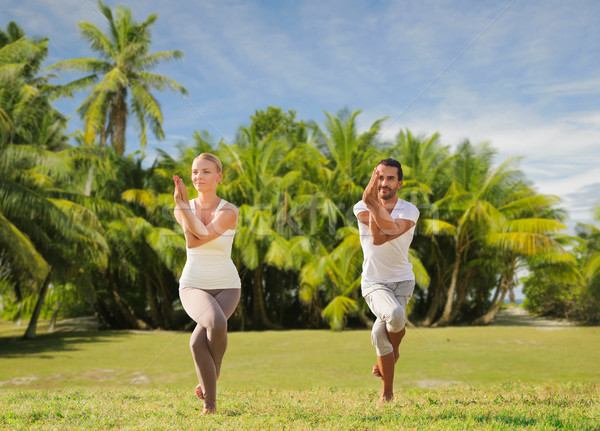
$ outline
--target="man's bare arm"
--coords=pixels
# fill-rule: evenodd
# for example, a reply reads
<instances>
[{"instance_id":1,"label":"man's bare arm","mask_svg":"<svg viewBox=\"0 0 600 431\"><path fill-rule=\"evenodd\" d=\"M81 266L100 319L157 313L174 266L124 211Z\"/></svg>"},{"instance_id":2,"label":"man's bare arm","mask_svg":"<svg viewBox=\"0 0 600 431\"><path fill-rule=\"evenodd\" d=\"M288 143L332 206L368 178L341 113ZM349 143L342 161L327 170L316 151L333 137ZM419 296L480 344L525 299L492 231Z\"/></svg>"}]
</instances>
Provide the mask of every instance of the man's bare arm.
<instances>
[{"instance_id":1,"label":"man's bare arm","mask_svg":"<svg viewBox=\"0 0 600 431\"><path fill-rule=\"evenodd\" d=\"M364 211L358 214L358 221L369 226L370 231L372 238L373 245L381 245L400 236L412 228L415 224L412 220L402 219L395 219L391 218L396 228L396 233L392 234L387 234L381 230L370 211Z\"/></svg>"}]
</instances>

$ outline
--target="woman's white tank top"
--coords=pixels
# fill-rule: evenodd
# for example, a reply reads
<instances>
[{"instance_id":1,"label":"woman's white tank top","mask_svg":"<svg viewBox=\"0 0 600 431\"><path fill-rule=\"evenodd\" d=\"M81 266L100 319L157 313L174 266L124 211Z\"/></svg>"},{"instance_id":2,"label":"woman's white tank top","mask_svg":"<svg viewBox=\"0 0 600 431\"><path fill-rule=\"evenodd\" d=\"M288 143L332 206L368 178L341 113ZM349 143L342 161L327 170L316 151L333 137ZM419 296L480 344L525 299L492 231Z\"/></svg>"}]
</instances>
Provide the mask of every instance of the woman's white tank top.
<instances>
[{"instance_id":1,"label":"woman's white tank top","mask_svg":"<svg viewBox=\"0 0 600 431\"><path fill-rule=\"evenodd\" d=\"M235 232L235 228L225 232L214 239L200 246L192 248L186 248L187 259L179 281L180 285L180 289L186 287L191 287L203 289L225 289L240 288L241 284L238 272L231 258L231 253ZM227 202L223 198L216 209L215 214L220 211ZM195 215L195 204L194 200L190 200L190 207Z\"/></svg>"}]
</instances>

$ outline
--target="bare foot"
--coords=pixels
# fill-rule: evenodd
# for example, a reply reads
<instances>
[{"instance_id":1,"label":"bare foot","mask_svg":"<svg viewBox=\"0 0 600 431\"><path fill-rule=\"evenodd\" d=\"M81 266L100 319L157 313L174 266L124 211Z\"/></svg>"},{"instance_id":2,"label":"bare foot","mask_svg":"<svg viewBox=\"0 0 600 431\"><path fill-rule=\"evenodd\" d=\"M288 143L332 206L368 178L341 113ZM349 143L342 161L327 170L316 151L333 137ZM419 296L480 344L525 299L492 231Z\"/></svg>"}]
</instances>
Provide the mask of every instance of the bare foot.
<instances>
[{"instance_id":1,"label":"bare foot","mask_svg":"<svg viewBox=\"0 0 600 431\"><path fill-rule=\"evenodd\" d=\"M199 383L195 389L195 393L198 398L203 399L204 399L203 390L200 383Z\"/></svg>"},{"instance_id":2,"label":"bare foot","mask_svg":"<svg viewBox=\"0 0 600 431\"><path fill-rule=\"evenodd\" d=\"M216 407L205 407L201 415L202 416L206 416L212 414L216 414Z\"/></svg>"},{"instance_id":3,"label":"bare foot","mask_svg":"<svg viewBox=\"0 0 600 431\"><path fill-rule=\"evenodd\" d=\"M372 370L372 374L377 377L382 377L381 373L379 369L378 365L374 365ZM397 362L399 358L399 353L398 351L394 351L394 363L398 363Z\"/></svg>"},{"instance_id":4,"label":"bare foot","mask_svg":"<svg viewBox=\"0 0 600 431\"><path fill-rule=\"evenodd\" d=\"M380 398L379 403L384 404L393 401L393 393L389 394L382 393L381 397Z\"/></svg>"},{"instance_id":5,"label":"bare foot","mask_svg":"<svg viewBox=\"0 0 600 431\"><path fill-rule=\"evenodd\" d=\"M381 378L382 376L379 369L378 365L374 365L376 366L373 366L372 374L377 377Z\"/></svg>"}]
</instances>

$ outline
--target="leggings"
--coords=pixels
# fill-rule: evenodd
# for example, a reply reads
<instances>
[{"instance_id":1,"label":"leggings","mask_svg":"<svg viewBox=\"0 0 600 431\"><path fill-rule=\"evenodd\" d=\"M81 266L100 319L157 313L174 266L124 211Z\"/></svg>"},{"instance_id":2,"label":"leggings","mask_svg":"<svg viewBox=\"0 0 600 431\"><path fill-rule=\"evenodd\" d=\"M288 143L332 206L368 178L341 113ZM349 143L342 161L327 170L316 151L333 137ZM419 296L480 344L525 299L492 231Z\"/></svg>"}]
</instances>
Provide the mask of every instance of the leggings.
<instances>
[{"instance_id":1,"label":"leggings","mask_svg":"<svg viewBox=\"0 0 600 431\"><path fill-rule=\"evenodd\" d=\"M230 289L206 290L190 287L185 287L179 290L181 302L187 314L197 323L190 340L190 346L199 382L202 388L205 408L216 408L216 390L217 376L220 372L222 360L227 347L227 320L233 313L240 298L241 288Z\"/></svg>"}]
</instances>

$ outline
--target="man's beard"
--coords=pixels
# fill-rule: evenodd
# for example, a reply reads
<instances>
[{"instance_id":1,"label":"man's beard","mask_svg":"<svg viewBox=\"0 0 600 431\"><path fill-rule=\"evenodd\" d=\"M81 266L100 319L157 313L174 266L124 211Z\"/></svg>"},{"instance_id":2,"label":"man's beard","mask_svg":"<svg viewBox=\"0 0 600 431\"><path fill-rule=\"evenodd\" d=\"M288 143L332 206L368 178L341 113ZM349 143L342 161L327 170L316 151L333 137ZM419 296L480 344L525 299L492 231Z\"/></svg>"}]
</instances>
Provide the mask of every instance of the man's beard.
<instances>
[{"instance_id":1,"label":"man's beard","mask_svg":"<svg viewBox=\"0 0 600 431\"><path fill-rule=\"evenodd\" d=\"M379 192L380 198L386 200L390 199L394 197L394 192L390 189L389 189L385 188L387 189L380 189Z\"/></svg>"}]
</instances>

